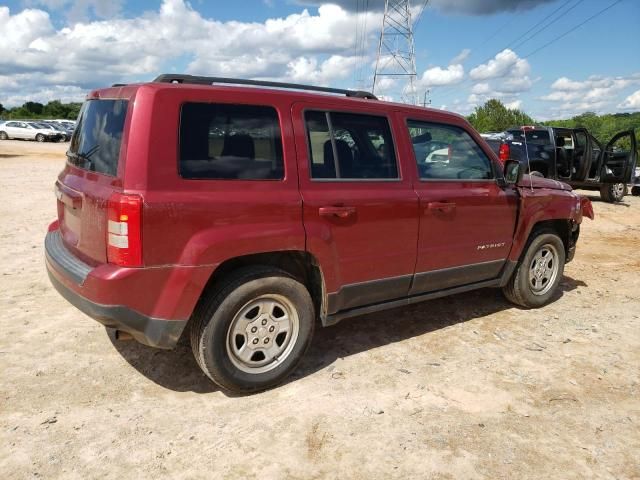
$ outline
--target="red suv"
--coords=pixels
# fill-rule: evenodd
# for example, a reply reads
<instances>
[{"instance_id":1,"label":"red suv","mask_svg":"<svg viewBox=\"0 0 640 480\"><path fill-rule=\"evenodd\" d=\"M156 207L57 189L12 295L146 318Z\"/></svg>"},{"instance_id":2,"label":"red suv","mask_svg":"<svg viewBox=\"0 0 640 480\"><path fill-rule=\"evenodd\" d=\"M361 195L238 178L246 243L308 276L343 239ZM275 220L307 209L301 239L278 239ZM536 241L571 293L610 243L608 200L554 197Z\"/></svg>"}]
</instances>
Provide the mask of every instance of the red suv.
<instances>
[{"instance_id":1,"label":"red suv","mask_svg":"<svg viewBox=\"0 0 640 480\"><path fill-rule=\"evenodd\" d=\"M114 86L89 93L67 153L68 160L55 185L58 219L50 225L45 239L46 263L52 284L72 304L101 323L152 347L173 348L183 334L189 335L196 360L205 373L222 388L238 392L256 391L276 385L298 364L310 342L317 318L324 327L349 317L483 287L502 287L508 299L526 308L542 306L554 297L566 262L573 258L583 214L593 218L590 202L556 180L522 177L518 161L501 165L493 152L463 117L447 112L379 101L372 94L319 87L182 75L162 75L151 83Z\"/></svg>"}]
</instances>

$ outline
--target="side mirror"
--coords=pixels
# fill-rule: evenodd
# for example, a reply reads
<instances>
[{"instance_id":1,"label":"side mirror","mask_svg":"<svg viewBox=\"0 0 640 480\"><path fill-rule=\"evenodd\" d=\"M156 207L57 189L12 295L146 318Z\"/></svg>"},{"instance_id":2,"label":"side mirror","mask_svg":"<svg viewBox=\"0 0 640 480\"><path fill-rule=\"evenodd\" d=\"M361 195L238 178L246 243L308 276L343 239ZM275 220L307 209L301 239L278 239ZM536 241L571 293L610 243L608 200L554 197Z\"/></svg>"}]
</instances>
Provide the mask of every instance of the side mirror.
<instances>
[{"instance_id":1,"label":"side mirror","mask_svg":"<svg viewBox=\"0 0 640 480\"><path fill-rule=\"evenodd\" d=\"M523 168L519 161L515 160L507 160L504 165L504 176L506 184L518 184L522 179L524 172Z\"/></svg>"}]
</instances>

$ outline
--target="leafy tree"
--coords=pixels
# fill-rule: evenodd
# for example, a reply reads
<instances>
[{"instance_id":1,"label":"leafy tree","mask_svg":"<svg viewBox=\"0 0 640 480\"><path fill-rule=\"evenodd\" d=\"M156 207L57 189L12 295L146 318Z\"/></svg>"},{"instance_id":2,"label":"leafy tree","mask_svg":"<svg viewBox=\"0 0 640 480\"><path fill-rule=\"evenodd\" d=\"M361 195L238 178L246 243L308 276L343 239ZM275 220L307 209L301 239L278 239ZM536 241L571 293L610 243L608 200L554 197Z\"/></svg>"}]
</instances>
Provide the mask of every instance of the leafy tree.
<instances>
[{"instance_id":1,"label":"leafy tree","mask_svg":"<svg viewBox=\"0 0 640 480\"><path fill-rule=\"evenodd\" d=\"M481 132L498 131L502 131L510 127L520 125L530 124L534 123L533 119L520 110L507 108L502 102L496 99L490 99L482 106L476 107L474 111L468 118L469 122L473 125L475 129Z\"/></svg>"},{"instance_id":2,"label":"leafy tree","mask_svg":"<svg viewBox=\"0 0 640 480\"><path fill-rule=\"evenodd\" d=\"M44 105L38 102L26 102L23 106L24 109L32 114L39 115L43 114Z\"/></svg>"},{"instance_id":3,"label":"leafy tree","mask_svg":"<svg viewBox=\"0 0 640 480\"><path fill-rule=\"evenodd\" d=\"M56 118L65 118L68 111L68 107L64 105L58 100L54 100L47 103L44 107L43 112L47 117Z\"/></svg>"},{"instance_id":4,"label":"leafy tree","mask_svg":"<svg viewBox=\"0 0 640 480\"><path fill-rule=\"evenodd\" d=\"M0 102L0 115L4 114L2 113L6 111L3 105Z\"/></svg>"}]
</instances>

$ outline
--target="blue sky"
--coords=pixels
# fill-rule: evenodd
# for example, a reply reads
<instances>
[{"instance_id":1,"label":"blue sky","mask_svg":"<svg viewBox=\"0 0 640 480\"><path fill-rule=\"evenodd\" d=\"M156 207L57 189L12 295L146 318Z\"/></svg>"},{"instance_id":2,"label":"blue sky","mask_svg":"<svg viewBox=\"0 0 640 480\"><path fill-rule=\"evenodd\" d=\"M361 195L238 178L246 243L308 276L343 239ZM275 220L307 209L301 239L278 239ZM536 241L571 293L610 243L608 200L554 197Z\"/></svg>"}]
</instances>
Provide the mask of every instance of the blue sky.
<instances>
[{"instance_id":1,"label":"blue sky","mask_svg":"<svg viewBox=\"0 0 640 480\"><path fill-rule=\"evenodd\" d=\"M333 6L317 0L185 1L14 0L0 4L0 27L6 44L0 60L0 103L8 107L28 101L81 100L88 89L113 83L149 80L161 72L181 72L279 80L370 89L382 16L383 0L334 0ZM640 110L640 0L510 0L430 0L422 12L423 0L412 1L414 18L422 11L414 32L417 69L417 92L421 99L427 89L433 106L466 114L489 98L499 98L510 106L521 108L537 119L562 118L590 110L602 113ZM400 101L403 85L388 79L377 86L376 93ZM611 4L611 8L548 47L535 51ZM524 33L547 16L548 20L522 38ZM356 48L356 36L362 39L362 48Z\"/></svg>"}]
</instances>

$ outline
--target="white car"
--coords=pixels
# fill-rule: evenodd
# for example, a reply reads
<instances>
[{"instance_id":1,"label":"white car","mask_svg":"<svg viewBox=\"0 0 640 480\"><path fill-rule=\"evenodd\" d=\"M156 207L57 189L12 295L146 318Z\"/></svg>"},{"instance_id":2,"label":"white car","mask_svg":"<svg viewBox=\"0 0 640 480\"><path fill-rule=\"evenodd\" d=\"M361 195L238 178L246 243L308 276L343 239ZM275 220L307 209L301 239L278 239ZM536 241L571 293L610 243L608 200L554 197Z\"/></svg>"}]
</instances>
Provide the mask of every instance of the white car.
<instances>
[{"instance_id":1,"label":"white car","mask_svg":"<svg viewBox=\"0 0 640 480\"><path fill-rule=\"evenodd\" d=\"M15 139L20 139L35 140L39 142L50 141L58 141L63 138L63 135L59 132L45 128L43 128L34 122L20 121L7 121L0 124L0 140Z\"/></svg>"},{"instance_id":2,"label":"white car","mask_svg":"<svg viewBox=\"0 0 640 480\"><path fill-rule=\"evenodd\" d=\"M449 148L438 149L433 151L426 157L425 162L426 163L438 162L447 163L449 160L450 153Z\"/></svg>"}]
</instances>

